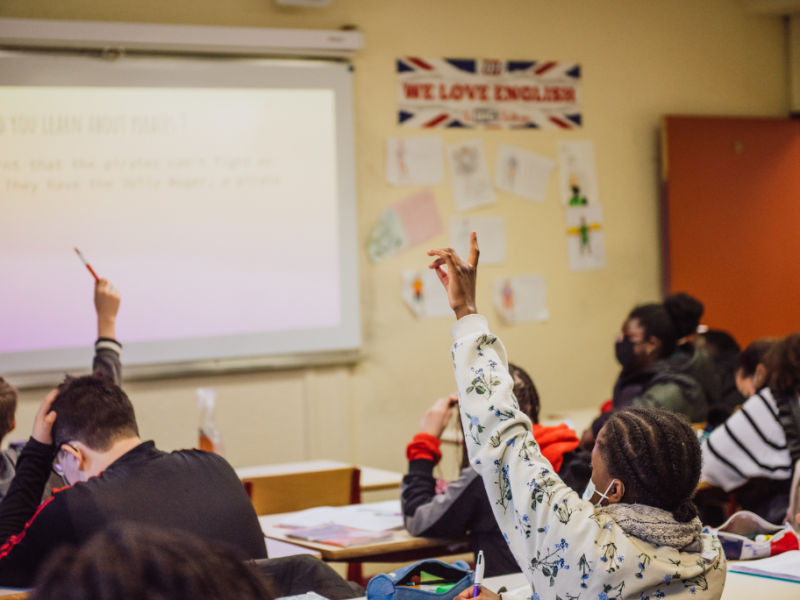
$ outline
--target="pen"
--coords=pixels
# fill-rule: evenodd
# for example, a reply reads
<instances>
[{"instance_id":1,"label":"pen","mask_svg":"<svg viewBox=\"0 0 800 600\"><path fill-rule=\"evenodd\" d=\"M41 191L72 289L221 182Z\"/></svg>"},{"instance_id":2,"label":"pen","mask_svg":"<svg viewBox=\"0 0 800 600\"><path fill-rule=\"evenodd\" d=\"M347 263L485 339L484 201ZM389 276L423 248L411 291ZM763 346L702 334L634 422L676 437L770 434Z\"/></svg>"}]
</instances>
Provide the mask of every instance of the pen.
<instances>
[{"instance_id":1,"label":"pen","mask_svg":"<svg viewBox=\"0 0 800 600\"><path fill-rule=\"evenodd\" d=\"M74 249L80 259L95 279L97 281L101 280L96 273L76 246Z\"/></svg>"},{"instance_id":2,"label":"pen","mask_svg":"<svg viewBox=\"0 0 800 600\"><path fill-rule=\"evenodd\" d=\"M484 573L484 555L482 549L478 554L476 561L476 566L474 580L473 595L473 599L480 595L480 591L483 577Z\"/></svg>"}]
</instances>

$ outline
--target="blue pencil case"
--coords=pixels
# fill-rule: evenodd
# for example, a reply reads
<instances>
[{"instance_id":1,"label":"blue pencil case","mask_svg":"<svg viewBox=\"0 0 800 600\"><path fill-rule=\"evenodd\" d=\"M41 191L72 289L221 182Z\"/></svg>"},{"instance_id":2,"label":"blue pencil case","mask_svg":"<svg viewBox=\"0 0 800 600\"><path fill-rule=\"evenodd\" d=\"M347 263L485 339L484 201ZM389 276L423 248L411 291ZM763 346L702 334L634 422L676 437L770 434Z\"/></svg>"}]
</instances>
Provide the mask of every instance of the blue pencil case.
<instances>
[{"instance_id":1,"label":"blue pencil case","mask_svg":"<svg viewBox=\"0 0 800 600\"><path fill-rule=\"evenodd\" d=\"M388 574L381 574L372 578L367 587L366 595L368 600L452 600L463 591L473 585L473 572L465 561L457 561L453 564L449 564L433 559L418 562ZM409 586L414 580L419 578L422 572L440 578L449 584L454 584L453 587L443 592L430 591ZM438 584L434 584L426 587L433 587Z\"/></svg>"}]
</instances>

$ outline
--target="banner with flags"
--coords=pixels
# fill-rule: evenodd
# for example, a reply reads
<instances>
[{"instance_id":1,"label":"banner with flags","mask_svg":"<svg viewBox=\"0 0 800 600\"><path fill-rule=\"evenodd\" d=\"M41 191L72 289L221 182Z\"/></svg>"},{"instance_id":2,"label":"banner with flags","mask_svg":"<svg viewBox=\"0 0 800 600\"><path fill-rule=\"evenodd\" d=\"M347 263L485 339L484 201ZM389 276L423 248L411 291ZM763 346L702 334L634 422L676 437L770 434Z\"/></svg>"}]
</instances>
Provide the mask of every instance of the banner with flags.
<instances>
[{"instance_id":1,"label":"banner with flags","mask_svg":"<svg viewBox=\"0 0 800 600\"><path fill-rule=\"evenodd\" d=\"M579 129L582 123L580 89L580 64L552 61L536 61L402 57L396 60L399 100L398 121L401 126L417 128L524 129Z\"/></svg>"}]
</instances>

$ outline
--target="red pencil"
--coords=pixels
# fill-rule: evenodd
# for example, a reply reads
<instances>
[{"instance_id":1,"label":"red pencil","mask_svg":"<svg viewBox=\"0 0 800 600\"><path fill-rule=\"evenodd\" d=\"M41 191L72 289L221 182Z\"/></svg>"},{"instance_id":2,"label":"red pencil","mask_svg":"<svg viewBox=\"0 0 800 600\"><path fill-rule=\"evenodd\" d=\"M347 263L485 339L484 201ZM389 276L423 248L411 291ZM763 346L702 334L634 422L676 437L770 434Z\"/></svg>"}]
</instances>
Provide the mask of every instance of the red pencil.
<instances>
[{"instance_id":1,"label":"red pencil","mask_svg":"<svg viewBox=\"0 0 800 600\"><path fill-rule=\"evenodd\" d=\"M95 279L99 283L100 279L89 263L87 261L76 246L74 249L80 259Z\"/></svg>"}]
</instances>

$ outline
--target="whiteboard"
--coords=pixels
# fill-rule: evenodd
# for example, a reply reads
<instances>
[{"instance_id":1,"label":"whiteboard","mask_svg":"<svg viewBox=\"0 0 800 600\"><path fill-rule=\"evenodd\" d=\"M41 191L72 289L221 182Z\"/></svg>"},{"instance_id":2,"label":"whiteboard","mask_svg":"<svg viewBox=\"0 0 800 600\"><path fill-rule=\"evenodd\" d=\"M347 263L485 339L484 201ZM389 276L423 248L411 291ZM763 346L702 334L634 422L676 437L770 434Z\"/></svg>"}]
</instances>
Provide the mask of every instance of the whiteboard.
<instances>
[{"instance_id":1,"label":"whiteboard","mask_svg":"<svg viewBox=\"0 0 800 600\"><path fill-rule=\"evenodd\" d=\"M247 358L315 355L358 351L360 340L351 70L347 65L327 62L225 59L125 58L113 61L91 57L5 53L0 56L0 243L0 374L83 370L90 364L96 332L92 278L72 251L77 245L101 277L106 277L123 293L117 328L126 367L157 365L159 373L185 369L191 362L214 361L215 369Z\"/></svg>"}]
</instances>

